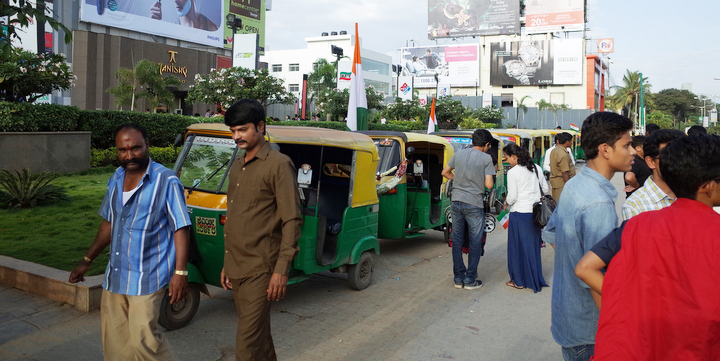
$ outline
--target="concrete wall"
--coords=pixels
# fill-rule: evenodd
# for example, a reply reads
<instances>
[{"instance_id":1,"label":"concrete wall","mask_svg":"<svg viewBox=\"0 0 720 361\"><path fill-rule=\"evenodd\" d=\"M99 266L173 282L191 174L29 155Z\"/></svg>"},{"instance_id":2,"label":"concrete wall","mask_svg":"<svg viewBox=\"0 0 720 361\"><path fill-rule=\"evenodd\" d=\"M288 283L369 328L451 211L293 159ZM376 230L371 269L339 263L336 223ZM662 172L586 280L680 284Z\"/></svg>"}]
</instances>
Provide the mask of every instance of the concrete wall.
<instances>
[{"instance_id":1,"label":"concrete wall","mask_svg":"<svg viewBox=\"0 0 720 361\"><path fill-rule=\"evenodd\" d=\"M38 132L34 133L18 132L0 132L0 169L17 170L29 168L32 174L47 171L62 173L70 173L82 171L90 168L91 145L91 132Z\"/></svg>"}]
</instances>

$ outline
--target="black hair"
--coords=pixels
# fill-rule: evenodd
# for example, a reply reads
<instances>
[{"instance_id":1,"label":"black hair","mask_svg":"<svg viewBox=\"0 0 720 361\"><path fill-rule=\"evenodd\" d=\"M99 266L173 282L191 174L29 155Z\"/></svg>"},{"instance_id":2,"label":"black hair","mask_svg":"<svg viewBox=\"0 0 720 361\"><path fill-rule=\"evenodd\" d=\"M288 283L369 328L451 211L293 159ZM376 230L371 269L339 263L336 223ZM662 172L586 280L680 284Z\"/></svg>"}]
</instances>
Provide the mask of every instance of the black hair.
<instances>
[{"instance_id":1,"label":"black hair","mask_svg":"<svg viewBox=\"0 0 720 361\"><path fill-rule=\"evenodd\" d=\"M509 156L513 156L514 155L518 157L518 165L525 167L532 172L534 171L534 163L527 149L521 147L514 143L510 143L503 148L503 152Z\"/></svg>"},{"instance_id":2,"label":"black hair","mask_svg":"<svg viewBox=\"0 0 720 361\"><path fill-rule=\"evenodd\" d=\"M662 128L658 125L653 123L647 123L646 126L646 134L649 135L656 131L661 129Z\"/></svg>"},{"instance_id":3,"label":"black hair","mask_svg":"<svg viewBox=\"0 0 720 361\"><path fill-rule=\"evenodd\" d=\"M646 137L642 135L637 135L632 137L632 146L635 148L642 146L643 146Z\"/></svg>"},{"instance_id":4,"label":"black hair","mask_svg":"<svg viewBox=\"0 0 720 361\"><path fill-rule=\"evenodd\" d=\"M561 126L557 126L556 128L557 130L561 130L563 128Z\"/></svg>"},{"instance_id":5,"label":"black hair","mask_svg":"<svg viewBox=\"0 0 720 361\"><path fill-rule=\"evenodd\" d=\"M660 145L669 143L675 140L675 139L682 138L686 136L683 132L679 130L669 129L662 129L657 131L656 131L646 137L643 143L643 152L645 157L657 158L660 154Z\"/></svg>"},{"instance_id":6,"label":"black hair","mask_svg":"<svg viewBox=\"0 0 720 361\"><path fill-rule=\"evenodd\" d=\"M699 134L707 134L707 131L705 127L698 125L694 125L690 127L687 132L687 135L692 136Z\"/></svg>"},{"instance_id":7,"label":"black hair","mask_svg":"<svg viewBox=\"0 0 720 361\"><path fill-rule=\"evenodd\" d=\"M426 52L432 53L432 49L430 48L426 48Z\"/></svg>"},{"instance_id":8,"label":"black hair","mask_svg":"<svg viewBox=\"0 0 720 361\"><path fill-rule=\"evenodd\" d=\"M476 129L473 134L472 137L472 145L481 147L486 145L487 144L492 142L494 138L493 138L491 133L488 130L484 129Z\"/></svg>"},{"instance_id":9,"label":"black hair","mask_svg":"<svg viewBox=\"0 0 720 361\"><path fill-rule=\"evenodd\" d=\"M556 143L561 144L563 144L567 142L572 140L572 135L566 132L560 132L562 133L558 133L555 138Z\"/></svg>"},{"instance_id":10,"label":"black hair","mask_svg":"<svg viewBox=\"0 0 720 361\"><path fill-rule=\"evenodd\" d=\"M715 135L700 134L695 136L679 138L668 144L660 153L660 170L664 180L677 197L682 198L696 199L699 188L709 181L720 181L720 137Z\"/></svg>"},{"instance_id":11,"label":"black hair","mask_svg":"<svg viewBox=\"0 0 720 361\"><path fill-rule=\"evenodd\" d=\"M259 123L265 121L265 110L259 102L253 99L242 99L233 104L226 112L224 118L224 122L227 126L232 127L250 123L254 124L257 130Z\"/></svg>"},{"instance_id":12,"label":"black hair","mask_svg":"<svg viewBox=\"0 0 720 361\"><path fill-rule=\"evenodd\" d=\"M612 112L596 112L586 118L582 126L582 148L585 154L587 160L595 159L599 153L598 147L603 144L607 144L614 147L616 142L625 134L627 134L633 127L634 123L626 117Z\"/></svg>"},{"instance_id":13,"label":"black hair","mask_svg":"<svg viewBox=\"0 0 720 361\"><path fill-rule=\"evenodd\" d=\"M134 130L140 133L142 136L145 142L149 144L147 133L146 129L141 125L134 123L125 123L127 124L123 124L116 128L115 135L116 135L122 131L127 130Z\"/></svg>"}]
</instances>

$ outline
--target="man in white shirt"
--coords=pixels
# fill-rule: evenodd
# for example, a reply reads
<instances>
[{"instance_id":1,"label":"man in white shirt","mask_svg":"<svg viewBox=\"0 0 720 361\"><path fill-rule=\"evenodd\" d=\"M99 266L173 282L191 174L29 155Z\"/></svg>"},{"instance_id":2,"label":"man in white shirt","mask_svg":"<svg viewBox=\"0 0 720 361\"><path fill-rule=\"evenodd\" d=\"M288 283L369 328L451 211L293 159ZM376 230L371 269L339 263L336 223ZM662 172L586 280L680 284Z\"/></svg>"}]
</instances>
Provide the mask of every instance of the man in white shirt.
<instances>
[{"instance_id":1,"label":"man in white shirt","mask_svg":"<svg viewBox=\"0 0 720 361\"><path fill-rule=\"evenodd\" d=\"M544 171L549 173L551 171L550 168L550 154L554 149L556 145L553 145L553 146L546 150L545 153L543 160L543 169ZM576 165L576 161L573 154L572 150L570 147L565 149L568 151L568 152L573 165Z\"/></svg>"}]
</instances>

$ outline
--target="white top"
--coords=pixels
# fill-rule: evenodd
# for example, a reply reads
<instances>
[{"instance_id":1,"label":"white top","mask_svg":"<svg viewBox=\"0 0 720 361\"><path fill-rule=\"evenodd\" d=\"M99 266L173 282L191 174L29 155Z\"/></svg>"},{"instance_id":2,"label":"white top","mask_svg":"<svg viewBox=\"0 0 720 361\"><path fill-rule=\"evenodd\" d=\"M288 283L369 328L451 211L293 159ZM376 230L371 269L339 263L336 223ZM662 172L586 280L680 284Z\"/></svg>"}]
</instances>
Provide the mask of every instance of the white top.
<instances>
[{"instance_id":1,"label":"white top","mask_svg":"<svg viewBox=\"0 0 720 361\"><path fill-rule=\"evenodd\" d=\"M123 205L125 205L129 200L136 192L139 188L140 183L135 188L131 190L126 192L124 190L123 195Z\"/></svg>"},{"instance_id":2,"label":"white top","mask_svg":"<svg viewBox=\"0 0 720 361\"><path fill-rule=\"evenodd\" d=\"M541 194L536 173L529 171L525 166L516 165L509 170L507 174L507 181L508 193L506 202L508 203L510 212L528 213L532 213L534 203L540 200ZM539 166L535 165L539 175L540 184L542 184L542 188L545 193L549 193L549 188L546 180Z\"/></svg>"},{"instance_id":3,"label":"white top","mask_svg":"<svg viewBox=\"0 0 720 361\"><path fill-rule=\"evenodd\" d=\"M555 145L545 151L545 154L543 158L543 169L548 172L551 172L550 165L550 154L555 147ZM566 148L566 151L568 151L571 160L574 166L576 162L572 151L570 151L570 148Z\"/></svg>"}]
</instances>

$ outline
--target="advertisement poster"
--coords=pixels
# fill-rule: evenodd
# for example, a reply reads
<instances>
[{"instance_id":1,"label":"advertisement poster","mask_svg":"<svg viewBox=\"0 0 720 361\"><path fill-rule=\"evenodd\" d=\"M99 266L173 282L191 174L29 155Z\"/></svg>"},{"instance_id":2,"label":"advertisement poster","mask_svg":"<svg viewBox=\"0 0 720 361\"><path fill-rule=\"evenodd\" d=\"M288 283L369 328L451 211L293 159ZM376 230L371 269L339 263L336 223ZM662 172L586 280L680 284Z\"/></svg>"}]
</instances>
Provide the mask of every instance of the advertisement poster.
<instances>
[{"instance_id":1,"label":"advertisement poster","mask_svg":"<svg viewBox=\"0 0 720 361\"><path fill-rule=\"evenodd\" d=\"M237 29L237 34L258 34L259 38L258 43L260 56L264 54L265 34L265 26L266 0L225 0L225 14L233 14L239 17L242 21L242 26ZM232 47L232 29L225 27L224 33L225 41L225 47L229 49Z\"/></svg>"},{"instance_id":2,"label":"advertisement poster","mask_svg":"<svg viewBox=\"0 0 720 361\"><path fill-rule=\"evenodd\" d=\"M84 0L81 5L81 21L172 38L215 47L223 47L223 39L224 19L223 12L224 0L206 0L202 1L190 0L161 1L157 0L132 0L128 1L114 0Z\"/></svg>"},{"instance_id":3,"label":"advertisement poster","mask_svg":"<svg viewBox=\"0 0 720 361\"><path fill-rule=\"evenodd\" d=\"M491 53L490 84L494 86L511 85L561 85L582 84L583 46L583 39L556 39L554 40L501 42L491 43Z\"/></svg>"},{"instance_id":4,"label":"advertisement poster","mask_svg":"<svg viewBox=\"0 0 720 361\"><path fill-rule=\"evenodd\" d=\"M235 34L234 41L232 67L241 67L253 70L255 70L257 66L257 61L258 57L257 50L258 34Z\"/></svg>"},{"instance_id":5,"label":"advertisement poster","mask_svg":"<svg viewBox=\"0 0 720 361\"><path fill-rule=\"evenodd\" d=\"M402 75L398 77L398 81L397 96L403 100L413 100L413 77L408 75Z\"/></svg>"},{"instance_id":6,"label":"advertisement poster","mask_svg":"<svg viewBox=\"0 0 720 361\"><path fill-rule=\"evenodd\" d=\"M338 74L337 85L337 89L340 90L349 89L350 87L352 71L352 60L347 58L343 58L338 62L337 66Z\"/></svg>"},{"instance_id":7,"label":"advertisement poster","mask_svg":"<svg viewBox=\"0 0 720 361\"><path fill-rule=\"evenodd\" d=\"M555 32L560 31L582 31L584 28L584 0L530 0L525 2L526 34Z\"/></svg>"},{"instance_id":8,"label":"advertisement poster","mask_svg":"<svg viewBox=\"0 0 720 361\"><path fill-rule=\"evenodd\" d=\"M429 39L488 35L515 34L520 34L519 10L520 2L516 0L428 0L428 33Z\"/></svg>"},{"instance_id":9,"label":"advertisement poster","mask_svg":"<svg viewBox=\"0 0 720 361\"><path fill-rule=\"evenodd\" d=\"M438 82L456 87L469 86L477 86L479 79L479 53L477 44L467 45L439 46L404 48L400 48L401 54L402 75L413 76L414 88L433 88L437 87Z\"/></svg>"}]
</instances>

